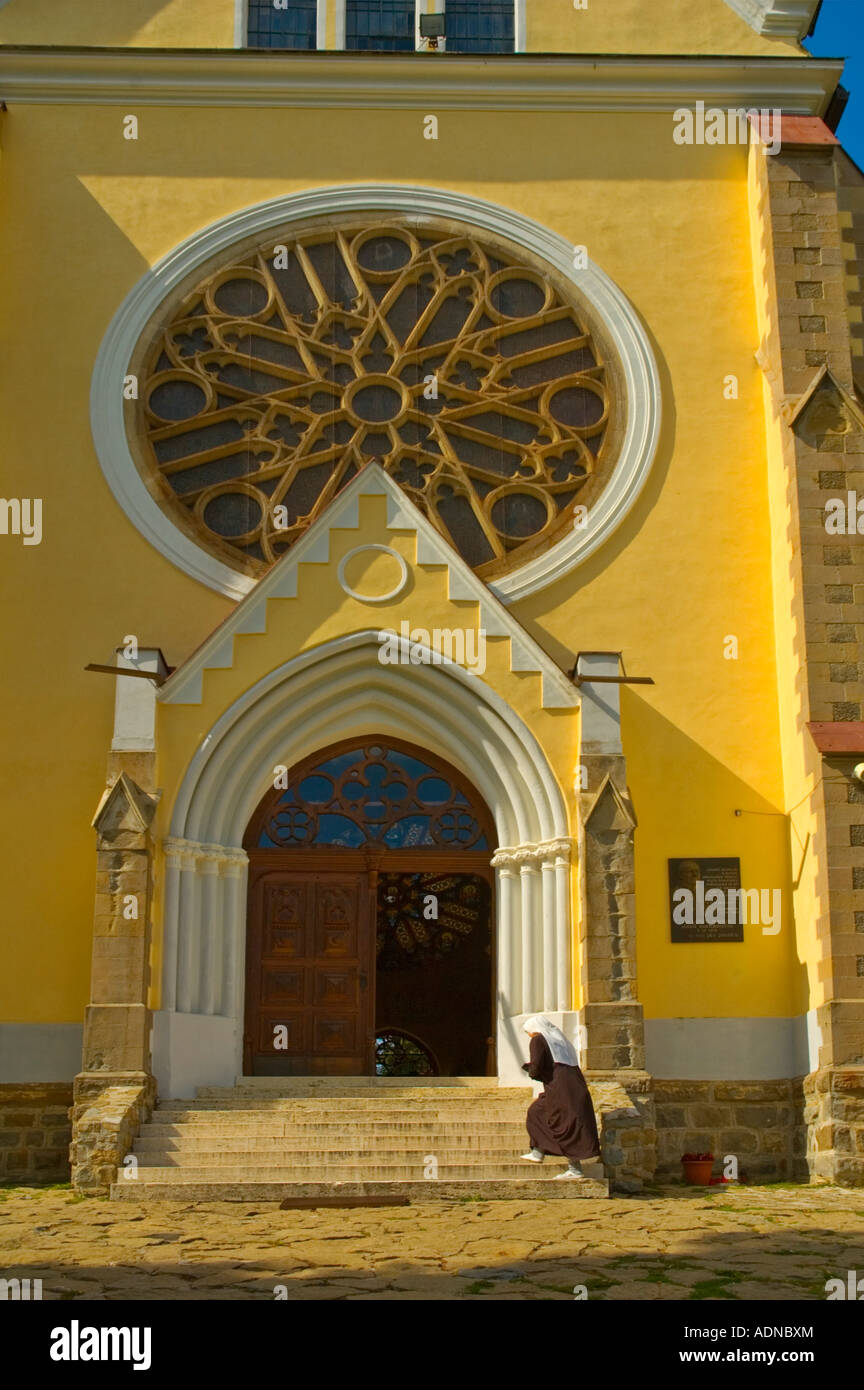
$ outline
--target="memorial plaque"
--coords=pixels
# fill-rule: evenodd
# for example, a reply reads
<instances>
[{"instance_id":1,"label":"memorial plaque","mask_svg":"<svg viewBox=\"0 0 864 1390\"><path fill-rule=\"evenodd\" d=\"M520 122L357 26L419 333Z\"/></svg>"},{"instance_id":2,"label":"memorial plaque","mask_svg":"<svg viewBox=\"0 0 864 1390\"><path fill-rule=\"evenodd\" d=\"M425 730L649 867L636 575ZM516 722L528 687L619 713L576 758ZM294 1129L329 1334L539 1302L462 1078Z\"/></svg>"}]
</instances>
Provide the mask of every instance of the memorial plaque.
<instances>
[{"instance_id":1,"label":"memorial plaque","mask_svg":"<svg viewBox=\"0 0 864 1390\"><path fill-rule=\"evenodd\" d=\"M741 893L740 860L736 858L676 858L668 860L671 934L671 942L708 942L743 941L744 898Z\"/></svg>"}]
</instances>

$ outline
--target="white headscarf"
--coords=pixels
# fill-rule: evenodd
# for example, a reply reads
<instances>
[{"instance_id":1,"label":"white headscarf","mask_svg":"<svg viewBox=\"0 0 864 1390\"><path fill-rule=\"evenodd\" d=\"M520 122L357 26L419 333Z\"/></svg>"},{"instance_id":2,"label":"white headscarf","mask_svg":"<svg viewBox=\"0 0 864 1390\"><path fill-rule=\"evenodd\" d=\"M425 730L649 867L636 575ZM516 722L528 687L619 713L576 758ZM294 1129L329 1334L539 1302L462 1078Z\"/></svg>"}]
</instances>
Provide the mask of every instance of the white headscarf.
<instances>
[{"instance_id":1,"label":"white headscarf","mask_svg":"<svg viewBox=\"0 0 864 1390\"><path fill-rule=\"evenodd\" d=\"M554 1062L577 1067L579 1063L578 1053L574 1044L569 1041L558 1027L551 1023L544 1016L531 1016L524 1022L523 1029L526 1033L539 1033L544 1037L549 1047Z\"/></svg>"}]
</instances>

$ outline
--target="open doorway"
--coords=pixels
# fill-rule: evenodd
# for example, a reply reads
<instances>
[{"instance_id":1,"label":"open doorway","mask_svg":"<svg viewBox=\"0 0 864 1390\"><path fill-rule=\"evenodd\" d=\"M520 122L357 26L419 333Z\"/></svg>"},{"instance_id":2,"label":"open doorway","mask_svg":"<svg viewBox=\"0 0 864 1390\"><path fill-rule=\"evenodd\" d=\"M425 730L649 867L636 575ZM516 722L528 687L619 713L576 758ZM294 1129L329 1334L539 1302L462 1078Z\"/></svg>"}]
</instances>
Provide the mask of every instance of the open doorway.
<instances>
[{"instance_id":1,"label":"open doorway","mask_svg":"<svg viewBox=\"0 0 864 1390\"><path fill-rule=\"evenodd\" d=\"M483 875L448 871L405 872L384 867L378 876L376 960L376 1073L380 1075L484 1075L495 1071L492 1044L492 948L490 883Z\"/></svg>"},{"instance_id":2,"label":"open doorway","mask_svg":"<svg viewBox=\"0 0 864 1390\"><path fill-rule=\"evenodd\" d=\"M495 1073L493 1010L495 962L492 853L496 841L491 816L477 792L458 770L429 753L391 739L342 742L318 753L288 772L260 803L243 838L249 858L244 1074L249 1075L491 1075Z\"/></svg>"}]
</instances>

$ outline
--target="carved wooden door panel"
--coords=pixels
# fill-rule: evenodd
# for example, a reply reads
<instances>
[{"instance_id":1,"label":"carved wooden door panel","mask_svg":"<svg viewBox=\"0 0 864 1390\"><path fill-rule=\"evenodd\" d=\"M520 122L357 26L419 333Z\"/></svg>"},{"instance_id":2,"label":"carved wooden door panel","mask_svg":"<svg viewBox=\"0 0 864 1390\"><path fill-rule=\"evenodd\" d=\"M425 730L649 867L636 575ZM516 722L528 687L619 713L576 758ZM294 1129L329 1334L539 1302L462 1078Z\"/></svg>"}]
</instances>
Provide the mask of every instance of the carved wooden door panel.
<instances>
[{"instance_id":1,"label":"carved wooden door panel","mask_svg":"<svg viewBox=\"0 0 864 1390\"><path fill-rule=\"evenodd\" d=\"M247 953L246 1024L244 1044L244 1070L246 1075L362 1075L372 1070L374 1003L374 938L369 881L366 873L323 873L261 869L253 866L250 871Z\"/></svg>"}]
</instances>

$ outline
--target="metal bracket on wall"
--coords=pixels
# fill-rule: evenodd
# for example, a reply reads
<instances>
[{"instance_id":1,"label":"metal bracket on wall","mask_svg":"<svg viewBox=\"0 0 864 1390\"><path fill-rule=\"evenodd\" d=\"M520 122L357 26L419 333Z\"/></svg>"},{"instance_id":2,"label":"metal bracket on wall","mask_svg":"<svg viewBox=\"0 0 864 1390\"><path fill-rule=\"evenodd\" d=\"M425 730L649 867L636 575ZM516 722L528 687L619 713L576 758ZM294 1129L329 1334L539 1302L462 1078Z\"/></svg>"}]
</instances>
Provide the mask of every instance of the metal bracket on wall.
<instances>
[{"instance_id":1,"label":"metal bracket on wall","mask_svg":"<svg viewBox=\"0 0 864 1390\"><path fill-rule=\"evenodd\" d=\"M167 675L161 675L160 673L93 663L89 663L84 669L88 671L92 671L126 677L147 679L152 681L158 686L163 685L174 668L169 668Z\"/></svg>"},{"instance_id":2,"label":"metal bracket on wall","mask_svg":"<svg viewBox=\"0 0 864 1390\"><path fill-rule=\"evenodd\" d=\"M575 685L605 683L628 684L655 684L653 678L645 677L587 675L575 675L576 667L570 674Z\"/></svg>"}]
</instances>

